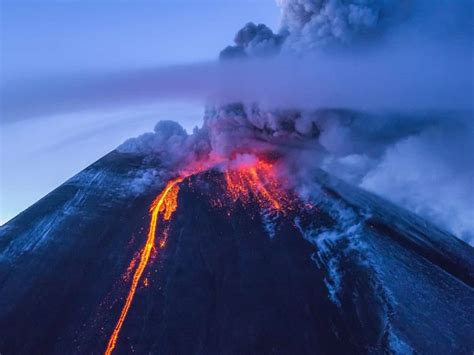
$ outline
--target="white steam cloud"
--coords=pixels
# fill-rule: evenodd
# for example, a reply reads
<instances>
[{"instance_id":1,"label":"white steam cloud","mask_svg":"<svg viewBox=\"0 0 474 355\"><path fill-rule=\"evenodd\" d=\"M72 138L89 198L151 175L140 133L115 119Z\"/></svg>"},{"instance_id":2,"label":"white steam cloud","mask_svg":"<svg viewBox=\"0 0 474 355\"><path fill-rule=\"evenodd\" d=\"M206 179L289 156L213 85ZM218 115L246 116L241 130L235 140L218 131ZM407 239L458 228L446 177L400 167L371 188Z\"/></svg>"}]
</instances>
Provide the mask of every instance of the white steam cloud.
<instances>
[{"instance_id":1,"label":"white steam cloud","mask_svg":"<svg viewBox=\"0 0 474 355\"><path fill-rule=\"evenodd\" d=\"M415 136L407 138L390 147L386 152L379 164L364 177L361 186L385 196L390 196L390 199L411 210L446 228L462 239L474 245L474 156L468 152L474 152L474 131L472 123L466 127L460 127L446 131L445 127L436 127Z\"/></svg>"}]
</instances>

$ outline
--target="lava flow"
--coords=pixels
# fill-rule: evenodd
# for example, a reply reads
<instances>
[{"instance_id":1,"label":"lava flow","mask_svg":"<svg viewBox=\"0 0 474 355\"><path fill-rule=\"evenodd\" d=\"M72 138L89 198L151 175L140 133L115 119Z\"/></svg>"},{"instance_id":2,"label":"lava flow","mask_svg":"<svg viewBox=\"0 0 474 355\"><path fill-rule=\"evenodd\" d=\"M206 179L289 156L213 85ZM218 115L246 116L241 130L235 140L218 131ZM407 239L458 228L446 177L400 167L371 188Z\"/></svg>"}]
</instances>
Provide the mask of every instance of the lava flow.
<instances>
[{"instance_id":1,"label":"lava flow","mask_svg":"<svg viewBox=\"0 0 474 355\"><path fill-rule=\"evenodd\" d=\"M226 171L225 176L228 191L235 202L239 198L243 203L248 203L252 194L261 208L269 208L280 212L286 207L288 200L287 194L282 190L276 176L274 168L272 164L259 159L256 163L246 166L240 167Z\"/></svg>"},{"instance_id":2,"label":"lava flow","mask_svg":"<svg viewBox=\"0 0 474 355\"><path fill-rule=\"evenodd\" d=\"M224 173L228 192L233 202L239 199L245 203L250 202L253 196L261 209L270 209L279 212L289 207L289 201L288 196L281 188L272 164L258 159L249 164L232 168L232 164L227 165ZM133 277L129 292L117 323L109 340L105 354L111 354L116 345L119 333L126 318L143 273L150 259L152 252L155 248L155 237L158 222L169 221L177 208L177 197L179 190L179 184L184 180L184 176L189 176L201 171L209 169L209 165L195 166L181 176L169 182L161 193L153 202L150 208L151 218L146 243L138 255L139 263ZM160 249L164 248L167 242L168 230L166 225L158 242ZM133 268L137 260L133 259L128 269Z\"/></svg>"},{"instance_id":3,"label":"lava flow","mask_svg":"<svg viewBox=\"0 0 474 355\"><path fill-rule=\"evenodd\" d=\"M155 236L159 217L162 216L162 221L169 221L172 215L177 208L177 197L179 190L179 183L184 179L180 177L170 181L165 188L153 202L150 208L151 218L146 243L140 253L140 261L134 274L130 289L118 320L108 343L105 354L111 354L115 347L121 329L129 310L141 278L150 258L150 256L155 244Z\"/></svg>"}]
</instances>

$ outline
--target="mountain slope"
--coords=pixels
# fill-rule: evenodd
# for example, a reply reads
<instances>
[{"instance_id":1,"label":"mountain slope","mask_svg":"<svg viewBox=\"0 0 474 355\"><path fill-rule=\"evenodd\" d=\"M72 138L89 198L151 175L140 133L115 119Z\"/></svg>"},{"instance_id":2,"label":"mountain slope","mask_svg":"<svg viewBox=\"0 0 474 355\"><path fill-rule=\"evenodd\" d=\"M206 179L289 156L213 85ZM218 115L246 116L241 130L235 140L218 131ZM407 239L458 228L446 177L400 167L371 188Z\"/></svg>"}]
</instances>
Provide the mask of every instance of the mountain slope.
<instances>
[{"instance_id":1,"label":"mountain slope","mask_svg":"<svg viewBox=\"0 0 474 355\"><path fill-rule=\"evenodd\" d=\"M470 316L474 311L474 251L471 247L410 213L366 192L356 189L322 172L315 176L309 204L277 195L277 209L260 202L264 194L236 189L242 196L229 194L228 175L213 169L186 177L179 185L176 209L167 223L157 229L157 240L119 334L114 351L118 353L201 354L270 353L398 353L469 354L474 347L474 326ZM0 353L104 353L124 305L149 229L150 205L166 184L149 185L145 192L137 191L138 182L146 180L156 166L143 157L113 152L86 169L5 225L0 228ZM264 196L270 202L276 198Z\"/></svg>"}]
</instances>

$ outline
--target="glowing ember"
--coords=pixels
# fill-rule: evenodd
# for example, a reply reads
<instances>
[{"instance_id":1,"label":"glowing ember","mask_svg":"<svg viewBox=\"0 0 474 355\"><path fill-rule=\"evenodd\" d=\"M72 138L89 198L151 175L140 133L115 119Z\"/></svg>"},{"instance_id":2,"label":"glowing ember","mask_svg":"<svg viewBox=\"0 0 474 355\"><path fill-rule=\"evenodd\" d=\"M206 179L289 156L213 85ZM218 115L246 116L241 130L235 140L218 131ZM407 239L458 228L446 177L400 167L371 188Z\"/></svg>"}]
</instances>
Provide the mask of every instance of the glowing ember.
<instances>
[{"instance_id":1,"label":"glowing ember","mask_svg":"<svg viewBox=\"0 0 474 355\"><path fill-rule=\"evenodd\" d=\"M179 183L184 179L178 178L169 182L165 188L157 198L153 202L150 208L151 218L149 229L145 246L142 249L140 255L140 262L134 274L131 286L127 298L112 334L109 340L105 354L111 354L115 347L121 329L129 310L135 294L138 285L145 268L149 260L155 241L155 235L159 216L162 216L163 221L168 221L177 208L177 197L179 190Z\"/></svg>"},{"instance_id":2,"label":"glowing ember","mask_svg":"<svg viewBox=\"0 0 474 355\"><path fill-rule=\"evenodd\" d=\"M169 230L169 226L167 226L165 230L163 232L162 238L160 239L158 244L159 244L160 249L162 249L166 246L168 238Z\"/></svg>"},{"instance_id":3,"label":"glowing ember","mask_svg":"<svg viewBox=\"0 0 474 355\"><path fill-rule=\"evenodd\" d=\"M138 252L137 255L134 255L125 273L122 277L122 279L124 282L128 282L130 279L130 277L134 268L135 268L138 258Z\"/></svg>"}]
</instances>

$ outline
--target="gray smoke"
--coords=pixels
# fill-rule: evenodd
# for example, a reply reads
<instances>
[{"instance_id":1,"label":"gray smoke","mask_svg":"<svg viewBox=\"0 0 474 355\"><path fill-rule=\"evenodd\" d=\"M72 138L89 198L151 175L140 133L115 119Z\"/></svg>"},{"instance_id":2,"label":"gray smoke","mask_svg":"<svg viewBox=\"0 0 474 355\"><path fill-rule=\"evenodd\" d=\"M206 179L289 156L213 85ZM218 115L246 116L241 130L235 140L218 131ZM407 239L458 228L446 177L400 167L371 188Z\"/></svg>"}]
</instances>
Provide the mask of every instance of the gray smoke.
<instances>
[{"instance_id":1,"label":"gray smoke","mask_svg":"<svg viewBox=\"0 0 474 355\"><path fill-rule=\"evenodd\" d=\"M461 0L455 4L447 2L371 0L279 0L282 11L282 26L277 35L264 25L248 24L236 34L234 44L221 53L221 59L236 59L220 63L216 72L209 69L206 82L218 90L207 93L213 104L208 106L202 127L189 135L177 126L169 123L158 125L154 133L129 141L119 149L124 151L146 153L163 157L177 157L171 168L179 171L192 161L212 161L217 157L247 156L251 154L269 154L279 157L280 167L293 185L299 188L321 168L353 184L376 193L415 212L470 243L474 244L474 144L472 46L471 37L473 25L471 7L468 2Z\"/></svg>"},{"instance_id":2,"label":"gray smoke","mask_svg":"<svg viewBox=\"0 0 474 355\"><path fill-rule=\"evenodd\" d=\"M312 177L316 169L321 168L353 184L376 193L417 213L472 244L474 240L474 191L471 183L474 179L474 156L468 152L474 151L474 126L471 112L379 113L331 109L310 111L300 110L262 110L258 104L247 105L240 103L227 105L213 106L206 111L203 126L188 136L177 123L163 122L158 124L154 132L128 141L118 149L123 152L146 154L166 161L173 172L184 169L193 162L212 162L217 157L225 158L254 154L278 157L283 174L290 178L292 184L298 188Z\"/></svg>"},{"instance_id":3,"label":"gray smoke","mask_svg":"<svg viewBox=\"0 0 474 355\"><path fill-rule=\"evenodd\" d=\"M220 54L220 59L240 59L248 57L268 57L278 54L282 45L284 40L284 36L272 33L274 32L264 24L255 25L254 23L250 22L245 25L241 30L239 30L234 39L235 45L226 47Z\"/></svg>"},{"instance_id":4,"label":"gray smoke","mask_svg":"<svg viewBox=\"0 0 474 355\"><path fill-rule=\"evenodd\" d=\"M222 53L221 57L228 58L252 56L256 57L280 54L306 56L312 52L328 51L333 52L349 50L353 52L379 46L385 42L401 44L414 36L416 40L432 42L439 40L448 42L461 40L472 44L473 26L472 21L474 6L471 0L439 0L435 1L425 0L275 0L281 11L280 29L275 34L263 24L257 26L252 23L246 25L239 31L235 39L236 45L227 47ZM267 49L263 51L247 50L261 45ZM245 38L248 33L252 33L251 40L240 42L240 38ZM238 51L239 55L234 56Z\"/></svg>"},{"instance_id":5,"label":"gray smoke","mask_svg":"<svg viewBox=\"0 0 474 355\"><path fill-rule=\"evenodd\" d=\"M256 25L252 23L245 25L237 34L234 40L235 44L224 49L219 56L223 59L250 57L263 57L277 54L282 50L286 53L296 53L300 55L306 55L311 51L341 46L347 46L355 42L360 44L366 41L380 38L386 30L391 29L409 16L413 1L405 0L277 0L277 4L281 9L281 25L277 35L263 24Z\"/></svg>"},{"instance_id":6,"label":"gray smoke","mask_svg":"<svg viewBox=\"0 0 474 355\"><path fill-rule=\"evenodd\" d=\"M276 0L282 10L282 30L288 32L287 46L297 50L306 50L337 43L348 43L366 36L379 35L386 24L390 19L390 14L392 18L399 10L394 8L402 5L403 1L352 0Z\"/></svg>"},{"instance_id":7,"label":"gray smoke","mask_svg":"<svg viewBox=\"0 0 474 355\"><path fill-rule=\"evenodd\" d=\"M202 127L187 136L179 128L167 129L165 137L160 133L161 127L152 135L130 141L120 149L138 148L142 153L144 148L156 153L154 146L160 146L166 156L180 156L188 164L188 156L201 160L251 154L269 154L279 157L281 168L297 189L321 168L353 184L376 193L415 212L470 243L474 243L474 143L472 48L471 37L473 24L471 6L464 0L454 3L447 2L371 0L279 0L282 11L281 28L277 35L264 25L248 24L237 33L233 45L221 52L220 59L235 59L220 64L217 85L219 89L208 96L215 104L208 106Z\"/></svg>"},{"instance_id":8,"label":"gray smoke","mask_svg":"<svg viewBox=\"0 0 474 355\"><path fill-rule=\"evenodd\" d=\"M297 77L300 71L293 71L287 79L292 92L279 98L290 107L303 107L310 101L317 107L375 108L377 104L405 114L365 114L359 111L334 109L313 111L303 110L262 112L256 107L236 110L241 114L224 114L215 125L221 125L230 119L238 122L237 139L249 147L248 139L257 142L258 147L268 149L269 142L284 155L290 156L293 173L301 178L310 175L313 168L320 167L356 185L374 192L425 217L471 244L474 244L474 184L473 61L473 3L468 1L377 0L276 0L282 11L281 27L278 34L282 40L268 53L303 56L318 69L302 70L308 81L318 85L292 85L292 78ZM214 139L222 149L236 149L238 144L221 132ZM441 83L452 90L424 95ZM325 103L309 97L313 91L323 92ZM421 114L412 110L437 106L438 111ZM447 106L431 105L428 101L440 103L445 100L450 101ZM465 95L466 101L454 99L457 94ZM458 112L440 111L447 108L457 108ZM456 83L451 80L458 75L462 79ZM338 101L328 105L329 101L336 96ZM333 77L334 81L318 80L324 78ZM348 87L354 90L346 97ZM292 102L285 101L295 97Z\"/></svg>"}]
</instances>

